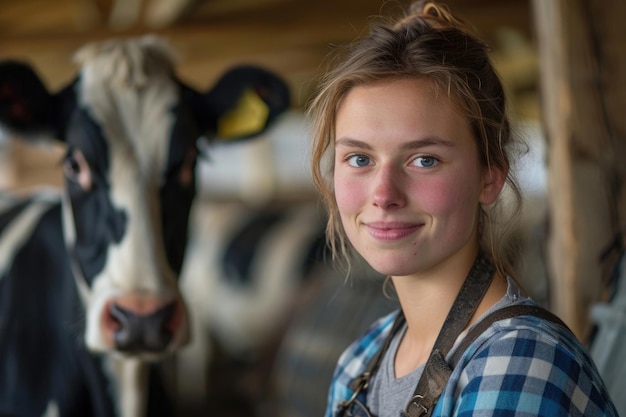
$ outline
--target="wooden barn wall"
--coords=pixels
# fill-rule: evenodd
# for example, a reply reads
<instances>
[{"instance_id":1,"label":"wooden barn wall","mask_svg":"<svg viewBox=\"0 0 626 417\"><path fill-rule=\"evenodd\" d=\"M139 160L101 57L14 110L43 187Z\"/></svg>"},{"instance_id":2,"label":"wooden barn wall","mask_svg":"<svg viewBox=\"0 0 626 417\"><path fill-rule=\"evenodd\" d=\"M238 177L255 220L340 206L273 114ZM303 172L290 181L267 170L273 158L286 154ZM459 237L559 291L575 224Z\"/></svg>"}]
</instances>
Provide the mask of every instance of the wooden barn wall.
<instances>
[{"instance_id":1,"label":"wooden barn wall","mask_svg":"<svg viewBox=\"0 0 626 417\"><path fill-rule=\"evenodd\" d=\"M314 79L326 69L327 57L335 46L351 41L365 30L374 16L381 14L399 15L408 2L381 0L322 0L314 2L305 2L298 0L187 0L189 10L181 15L178 20L166 26L148 26L142 16L120 28L111 27L106 19L110 17L110 10L102 10L98 13L92 9L99 4L98 9L111 9L112 0L22 0L0 2L0 58L9 57L27 59L38 68L51 87L57 87L71 79L75 69L72 60L73 53L84 43L112 37L126 37L150 33L165 36L180 54L179 75L198 87L205 87L229 65L243 61L253 62L267 66L285 75L294 90L294 105L299 107L303 105L314 87ZM528 1L462 0L449 0L447 4L474 24L486 37L495 42L495 37L501 28L512 28L526 35L530 34L530 13Z\"/></svg>"},{"instance_id":2,"label":"wooden barn wall","mask_svg":"<svg viewBox=\"0 0 626 417\"><path fill-rule=\"evenodd\" d=\"M623 191L626 175L626 119L622 116L626 101L626 29L622 20L626 13L626 3L597 0L534 0L534 6L541 66L542 111L548 145L549 231L548 253L552 308L559 313L578 335L584 339L590 328L589 314L591 305L607 297L611 269L619 249L624 244L623 235L626 224L626 196ZM613 243L616 250L603 257L605 251Z\"/></svg>"}]
</instances>

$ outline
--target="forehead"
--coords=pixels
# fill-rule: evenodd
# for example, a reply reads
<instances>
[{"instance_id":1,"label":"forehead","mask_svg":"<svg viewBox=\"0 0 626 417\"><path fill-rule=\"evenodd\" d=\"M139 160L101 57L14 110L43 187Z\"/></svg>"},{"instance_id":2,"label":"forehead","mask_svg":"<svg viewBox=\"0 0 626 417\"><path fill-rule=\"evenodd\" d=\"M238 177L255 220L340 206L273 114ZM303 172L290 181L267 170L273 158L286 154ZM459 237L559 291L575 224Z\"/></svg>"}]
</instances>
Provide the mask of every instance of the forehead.
<instances>
[{"instance_id":1,"label":"forehead","mask_svg":"<svg viewBox=\"0 0 626 417\"><path fill-rule=\"evenodd\" d=\"M132 42L96 44L85 47L77 55L77 60L81 66L80 78L77 87L78 104L99 128L101 139L106 140L108 154L113 160L118 155L128 158L131 154L141 170L150 171L152 166L164 166L166 158L178 99L178 88L172 72L173 64L166 48L162 44L139 41Z\"/></svg>"},{"instance_id":2,"label":"forehead","mask_svg":"<svg viewBox=\"0 0 626 417\"><path fill-rule=\"evenodd\" d=\"M335 130L337 141L343 137L364 140L382 140L387 143L394 138L414 140L429 136L435 136L451 139L472 139L472 132L468 121L456 103L430 80L423 78L402 78L361 85L352 88L343 99L337 111Z\"/></svg>"}]
</instances>

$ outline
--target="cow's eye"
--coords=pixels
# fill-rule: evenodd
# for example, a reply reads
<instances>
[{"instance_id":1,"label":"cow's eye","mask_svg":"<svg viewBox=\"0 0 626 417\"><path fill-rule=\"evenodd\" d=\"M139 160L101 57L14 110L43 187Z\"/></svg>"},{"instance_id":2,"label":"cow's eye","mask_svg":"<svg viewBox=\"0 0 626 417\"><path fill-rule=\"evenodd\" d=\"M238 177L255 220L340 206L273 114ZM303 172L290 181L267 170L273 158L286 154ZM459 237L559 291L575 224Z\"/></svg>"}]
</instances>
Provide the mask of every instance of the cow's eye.
<instances>
[{"instance_id":1,"label":"cow's eye","mask_svg":"<svg viewBox=\"0 0 626 417\"><path fill-rule=\"evenodd\" d=\"M63 169L65 175L67 179L79 185L83 190L90 190L92 187L92 179L89 166L84 156L80 150L72 149L68 153L65 159Z\"/></svg>"},{"instance_id":2,"label":"cow's eye","mask_svg":"<svg viewBox=\"0 0 626 417\"><path fill-rule=\"evenodd\" d=\"M184 159L180 165L177 170L177 174L178 180L180 185L184 187L189 187L194 183L195 169L196 160L198 152L195 147L189 149L186 154Z\"/></svg>"}]
</instances>

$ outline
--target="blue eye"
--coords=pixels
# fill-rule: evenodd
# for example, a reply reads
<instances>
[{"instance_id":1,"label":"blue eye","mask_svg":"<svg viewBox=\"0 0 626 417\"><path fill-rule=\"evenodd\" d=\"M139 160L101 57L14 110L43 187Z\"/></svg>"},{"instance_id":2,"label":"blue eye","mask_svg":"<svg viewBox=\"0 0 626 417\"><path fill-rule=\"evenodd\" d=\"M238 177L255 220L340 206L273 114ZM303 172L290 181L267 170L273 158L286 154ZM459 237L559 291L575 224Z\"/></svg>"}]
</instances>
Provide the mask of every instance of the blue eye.
<instances>
[{"instance_id":1,"label":"blue eye","mask_svg":"<svg viewBox=\"0 0 626 417\"><path fill-rule=\"evenodd\" d=\"M414 164L421 167L426 168L431 168L435 166L438 162L439 161L435 158L430 156L420 156L422 157L418 157L414 160Z\"/></svg>"},{"instance_id":2,"label":"blue eye","mask_svg":"<svg viewBox=\"0 0 626 417\"><path fill-rule=\"evenodd\" d=\"M352 166L358 167L362 167L366 166L370 164L370 158L364 155L353 155L347 158L348 163Z\"/></svg>"}]
</instances>

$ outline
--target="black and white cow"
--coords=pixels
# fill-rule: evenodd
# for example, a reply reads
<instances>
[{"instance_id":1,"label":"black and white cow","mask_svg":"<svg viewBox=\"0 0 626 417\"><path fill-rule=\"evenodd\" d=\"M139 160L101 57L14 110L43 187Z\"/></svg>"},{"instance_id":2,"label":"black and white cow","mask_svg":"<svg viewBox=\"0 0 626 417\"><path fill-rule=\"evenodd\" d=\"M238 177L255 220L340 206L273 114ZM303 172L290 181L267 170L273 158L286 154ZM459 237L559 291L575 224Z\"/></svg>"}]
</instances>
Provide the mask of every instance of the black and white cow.
<instances>
[{"instance_id":1,"label":"black and white cow","mask_svg":"<svg viewBox=\"0 0 626 417\"><path fill-rule=\"evenodd\" d=\"M153 37L109 41L87 45L76 54L81 70L73 83L52 94L28 64L12 61L0 62L0 125L12 136L28 138L54 138L63 141L68 150L63 165L66 185L61 193L1 198L0 233L0 416L104 416L168 415L170 410L162 403L164 391L159 389L148 364L182 347L189 338L187 309L176 284L185 253L189 213L195 194L195 169L198 138L244 139L262 132L289 104L288 86L275 74L254 66L235 67L224 75L209 92L198 92L176 78L170 51L163 42Z\"/></svg>"},{"instance_id":2,"label":"black and white cow","mask_svg":"<svg viewBox=\"0 0 626 417\"><path fill-rule=\"evenodd\" d=\"M318 285L318 269L324 267L327 254L324 235L324 216L318 201L274 200L260 206L233 200L219 200L205 198L198 201L193 210L194 228L191 234L187 260L181 279L181 289L189 306L194 340L177 354L178 404L185 415L259 415L258 410L269 398L270 385L267 379L277 344L296 306L303 304L305 292Z\"/></svg>"}]
</instances>

